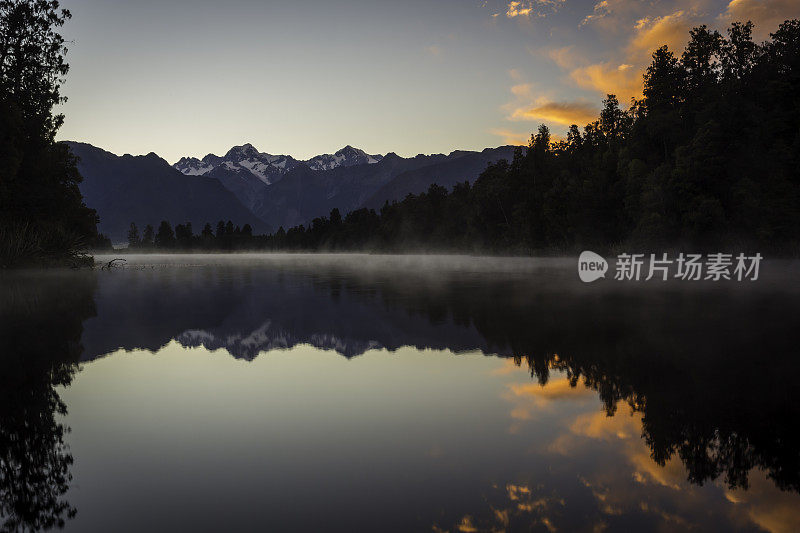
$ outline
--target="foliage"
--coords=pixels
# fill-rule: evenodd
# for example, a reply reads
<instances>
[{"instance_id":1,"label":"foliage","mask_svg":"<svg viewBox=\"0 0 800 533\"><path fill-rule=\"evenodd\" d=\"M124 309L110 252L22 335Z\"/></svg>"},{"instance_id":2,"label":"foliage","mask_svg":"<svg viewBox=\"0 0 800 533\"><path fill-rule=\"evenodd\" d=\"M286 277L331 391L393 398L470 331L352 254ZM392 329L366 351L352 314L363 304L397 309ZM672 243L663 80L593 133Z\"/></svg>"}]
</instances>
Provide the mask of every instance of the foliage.
<instances>
[{"instance_id":1,"label":"foliage","mask_svg":"<svg viewBox=\"0 0 800 533\"><path fill-rule=\"evenodd\" d=\"M307 250L370 249L388 251L425 250L524 254L587 249L606 250L625 245L664 249L681 245L701 249L754 246L763 251L796 253L800 229L800 20L785 21L766 43L757 45L751 39L752 24L733 23L726 37L703 26L693 29L687 47L679 58L665 46L656 50L644 77L644 98L623 109L615 95L608 95L598 118L581 130L573 124L564 140L553 141L547 126L541 125L526 149L519 148L511 162L503 160L488 166L473 184L462 182L449 191L434 183L426 192L384 205L380 211L362 208L342 216L338 209L302 225L259 237L221 220L214 231L208 223L200 236L193 236L188 225L178 225L177 239L156 237L156 248Z\"/></svg>"},{"instance_id":2,"label":"foliage","mask_svg":"<svg viewBox=\"0 0 800 533\"><path fill-rule=\"evenodd\" d=\"M78 368L83 349L81 342L83 321L97 314L93 298L96 282L91 272L76 273L67 280L62 272L45 273L17 273L4 275L0 298L0 464L0 531L36 531L63 527L78 511L65 497L72 484L71 469L73 462L66 437L70 429L63 423L68 408L59 395L59 389L69 386Z\"/></svg>"},{"instance_id":3,"label":"foliage","mask_svg":"<svg viewBox=\"0 0 800 533\"><path fill-rule=\"evenodd\" d=\"M86 242L84 237L58 224L47 224L22 221L20 222L10 222L0 225L0 268L11 266L60 265L76 267L93 265L92 258L79 251L90 247L96 249L111 248L111 240L99 233L92 242Z\"/></svg>"},{"instance_id":4,"label":"foliage","mask_svg":"<svg viewBox=\"0 0 800 533\"><path fill-rule=\"evenodd\" d=\"M522 253L612 248L623 243L665 248L682 245L703 248L756 245L764 250L796 250L800 226L800 20L783 22L768 42L758 45L751 40L752 23L733 23L726 38L704 26L692 30L688 46L679 58L665 46L656 51L644 77L644 98L623 111L615 95L608 95L598 119L580 130L573 124L564 140L552 142L548 128L542 125L525 150L519 150L511 162L503 161L490 165L473 184L462 183L449 192L433 184L427 192L384 206L379 213L364 209L350 213L342 220L338 213L264 238L262 245L272 249L344 249L372 247L385 250L425 249Z\"/></svg>"},{"instance_id":5,"label":"foliage","mask_svg":"<svg viewBox=\"0 0 800 533\"><path fill-rule=\"evenodd\" d=\"M58 1L36 0L0 0L0 225L4 227L3 238L30 236L36 240L26 243L2 242L3 250L27 248L36 252L22 254L12 253L1 257L4 266L9 266L19 259L51 263L75 257L96 238L96 213L84 205L78 186L81 180L74 157L66 146L54 142L55 135L63 120L63 115L53 114L53 106L64 101L59 90L68 70L65 60L66 49L63 37L56 31L70 16L68 10L60 9ZM48 240L49 246L41 246L40 241Z\"/></svg>"}]
</instances>

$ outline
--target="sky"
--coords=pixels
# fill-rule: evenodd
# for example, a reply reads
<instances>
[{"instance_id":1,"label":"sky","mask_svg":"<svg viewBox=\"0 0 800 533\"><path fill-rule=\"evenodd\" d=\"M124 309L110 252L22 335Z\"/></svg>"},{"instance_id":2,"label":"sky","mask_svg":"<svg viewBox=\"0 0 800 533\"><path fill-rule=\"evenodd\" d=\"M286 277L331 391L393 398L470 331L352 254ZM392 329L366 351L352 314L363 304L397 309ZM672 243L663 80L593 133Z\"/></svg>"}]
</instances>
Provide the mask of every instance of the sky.
<instances>
[{"instance_id":1,"label":"sky","mask_svg":"<svg viewBox=\"0 0 800 533\"><path fill-rule=\"evenodd\" d=\"M205 0L61 0L74 17L61 29L68 42L70 70L62 92L69 100L58 109L67 116L58 139L88 142L117 154L155 152L172 163L184 156L222 155L232 146L250 142L261 151L304 159L352 145L374 154L392 152L405 156L524 143L542 122L558 137L574 122L582 126L596 117L606 93L615 93L623 104L641 95L641 77L653 50L664 44L681 51L691 28L704 23L723 32L733 20L753 20L756 40L763 40L786 18L800 18L800 0L402 0L306 0L213 2Z\"/></svg>"}]
</instances>

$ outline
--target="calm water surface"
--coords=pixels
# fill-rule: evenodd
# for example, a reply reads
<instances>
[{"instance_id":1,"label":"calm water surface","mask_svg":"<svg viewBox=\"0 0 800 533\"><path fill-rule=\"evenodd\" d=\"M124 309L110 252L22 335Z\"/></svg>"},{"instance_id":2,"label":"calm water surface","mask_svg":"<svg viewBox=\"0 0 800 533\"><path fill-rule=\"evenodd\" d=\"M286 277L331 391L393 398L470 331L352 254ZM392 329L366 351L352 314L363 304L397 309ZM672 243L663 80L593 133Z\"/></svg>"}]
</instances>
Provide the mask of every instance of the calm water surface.
<instances>
[{"instance_id":1,"label":"calm water surface","mask_svg":"<svg viewBox=\"0 0 800 533\"><path fill-rule=\"evenodd\" d=\"M800 264L766 261L758 282L726 283L578 281L574 259L485 259L446 257L186 255L182 256L129 256L127 267L110 271L4 273L0 282L0 527L11 531L63 526L66 531L592 531L677 530L800 531L800 411L799 360Z\"/></svg>"}]
</instances>

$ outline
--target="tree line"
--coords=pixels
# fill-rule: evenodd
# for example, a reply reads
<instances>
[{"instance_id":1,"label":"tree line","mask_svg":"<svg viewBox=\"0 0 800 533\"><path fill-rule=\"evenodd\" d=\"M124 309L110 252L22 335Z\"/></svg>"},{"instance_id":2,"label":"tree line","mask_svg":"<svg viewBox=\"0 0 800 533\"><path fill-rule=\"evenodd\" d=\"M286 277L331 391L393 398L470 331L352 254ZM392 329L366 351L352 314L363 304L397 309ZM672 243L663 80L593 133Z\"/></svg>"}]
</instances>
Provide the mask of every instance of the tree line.
<instances>
[{"instance_id":1,"label":"tree line","mask_svg":"<svg viewBox=\"0 0 800 533\"><path fill-rule=\"evenodd\" d=\"M169 221L163 220L156 231L151 224L147 224L140 233L139 227L133 221L130 225L127 236L129 249L144 251L156 249L166 250L189 249L226 250L248 248L253 248L253 229L248 223L241 227L233 224L230 220L226 222L220 220L214 228L207 222L199 234L194 234L191 222L176 225L174 230Z\"/></svg>"},{"instance_id":2,"label":"tree line","mask_svg":"<svg viewBox=\"0 0 800 533\"><path fill-rule=\"evenodd\" d=\"M752 41L752 23L733 23L725 36L704 26L692 29L687 47L679 57L665 46L656 50L644 75L643 98L623 109L615 95L608 95L597 119L581 128L572 124L563 140L554 140L545 124L532 136L527 147L517 149L512 161L491 163L472 184L463 182L448 190L435 184L422 193L386 204L379 210L359 209L342 216L338 209L302 225L259 236L205 231L182 241L196 247L250 248L272 250L343 250L370 249L388 251L431 250L521 254L591 248L600 250L624 246L717 248L735 246L797 254L800 231L800 20L787 20L762 45Z\"/></svg>"},{"instance_id":3,"label":"tree line","mask_svg":"<svg viewBox=\"0 0 800 533\"><path fill-rule=\"evenodd\" d=\"M403 201L386 203L379 212L365 209L352 212L342 220L337 213L271 236L267 241L278 248L327 248L374 247L380 249L424 249L532 253L549 250L603 249L622 245L660 247L687 245L698 247L753 246L797 253L800 230L800 20L789 20L780 25L768 41L757 45L752 38L753 23L733 23L725 36L703 25L691 31L686 49L677 57L666 45L655 51L643 79L643 98L622 109L615 95L608 95L598 118L581 130L573 124L563 140L554 141L544 124L532 135L527 149L518 148L512 161L492 163L473 183L458 184L450 191L433 184L425 193L407 196Z\"/></svg>"},{"instance_id":4,"label":"tree line","mask_svg":"<svg viewBox=\"0 0 800 533\"><path fill-rule=\"evenodd\" d=\"M572 124L564 139L555 141L543 124L527 145L517 150L512 160L490 164L472 184L464 182L448 190L434 184L425 192L386 204L379 210L361 209L342 215L338 209L307 224L256 236L249 227L207 225L195 236L189 223L148 229L131 241L133 248L307 250L429 250L528 254L589 248L600 250L622 246L672 247L683 245L708 248L747 247L797 254L800 231L800 20L786 20L763 44L753 42L751 23L732 23L725 36L703 25L692 30L685 50L679 56L665 46L656 50L643 78L643 97L623 109L615 95L608 95L597 119L581 128ZM60 91L67 71L65 40L57 31L71 16L53 0L0 0L0 267L29 264L90 264L84 249L110 247L110 240L97 233L98 214L83 203L75 156L54 138L65 117L53 113L54 106L65 101Z\"/></svg>"},{"instance_id":5,"label":"tree line","mask_svg":"<svg viewBox=\"0 0 800 533\"><path fill-rule=\"evenodd\" d=\"M63 115L53 113L54 106L65 101L60 89L68 70L65 42L58 30L71 16L69 11L59 7L59 2L51 0L1 0L0 5L0 267L25 264L89 264L92 260L81 251L102 242L98 241L96 212L85 205L78 187L82 179L78 171L75 158L67 146L55 142L55 136L64 119Z\"/></svg>"}]
</instances>

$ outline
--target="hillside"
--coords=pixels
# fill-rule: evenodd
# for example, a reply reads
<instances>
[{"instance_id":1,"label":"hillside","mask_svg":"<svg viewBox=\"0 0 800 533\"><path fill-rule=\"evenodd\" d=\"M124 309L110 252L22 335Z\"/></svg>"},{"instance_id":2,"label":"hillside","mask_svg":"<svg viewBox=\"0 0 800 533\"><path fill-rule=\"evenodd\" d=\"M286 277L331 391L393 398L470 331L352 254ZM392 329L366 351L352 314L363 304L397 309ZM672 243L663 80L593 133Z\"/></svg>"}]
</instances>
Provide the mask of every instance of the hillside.
<instances>
[{"instance_id":1,"label":"hillside","mask_svg":"<svg viewBox=\"0 0 800 533\"><path fill-rule=\"evenodd\" d=\"M199 232L207 221L213 224L220 220L229 220L238 225L250 224L255 232L263 232L269 229L267 225L252 213L219 181L211 177L185 175L171 167L167 162L153 153L144 156L116 155L86 143L65 142L79 159L78 168L84 179L80 186L86 205L96 210L100 218L98 230L111 238L113 242L125 242L130 222L136 222L140 228L147 224L157 225L162 219L174 224L191 222L195 232Z\"/></svg>"}]
</instances>

